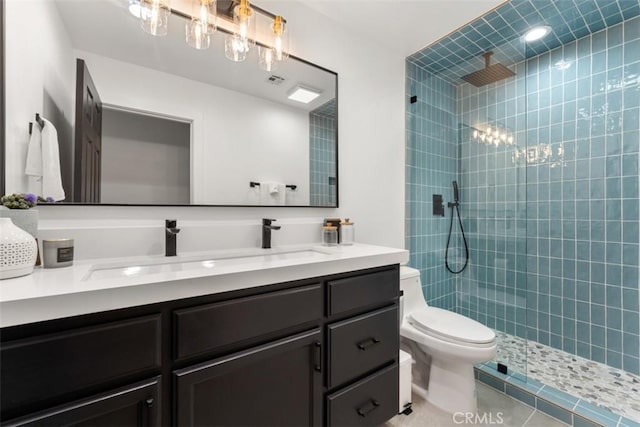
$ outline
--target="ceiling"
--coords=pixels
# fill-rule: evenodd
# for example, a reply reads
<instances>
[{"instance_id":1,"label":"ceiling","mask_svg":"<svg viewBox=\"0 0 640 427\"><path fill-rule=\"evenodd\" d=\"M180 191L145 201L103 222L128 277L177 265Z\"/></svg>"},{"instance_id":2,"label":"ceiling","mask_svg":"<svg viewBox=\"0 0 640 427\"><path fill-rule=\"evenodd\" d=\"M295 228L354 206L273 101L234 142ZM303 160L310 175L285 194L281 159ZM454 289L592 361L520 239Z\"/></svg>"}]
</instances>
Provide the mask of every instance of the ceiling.
<instances>
[{"instance_id":1,"label":"ceiling","mask_svg":"<svg viewBox=\"0 0 640 427\"><path fill-rule=\"evenodd\" d=\"M640 0L610 1L591 0L569 1L545 0L515 0L504 4L462 29L452 33L425 49L412 55L409 59L431 73L447 80L455 85L463 83L461 77L484 67L483 53L490 51L494 53L493 62L498 62L508 66L548 51L640 15ZM539 40L525 43L522 37L529 29L540 26L550 26L551 32Z\"/></svg>"},{"instance_id":2,"label":"ceiling","mask_svg":"<svg viewBox=\"0 0 640 427\"><path fill-rule=\"evenodd\" d=\"M311 8L358 34L400 52L407 57L501 4L505 0L299 0Z\"/></svg>"},{"instance_id":3,"label":"ceiling","mask_svg":"<svg viewBox=\"0 0 640 427\"><path fill-rule=\"evenodd\" d=\"M197 51L186 46L184 39L184 20L173 15L168 37L151 37L142 32L138 23L126 10L127 0L101 0L91 1L69 0L56 0L57 5L74 47L124 61L243 92L291 105L297 104L285 98L287 93L294 85L299 83L322 90L322 96L308 106L296 105L297 108L312 109L328 101L332 97L335 79L332 75L294 61L286 61L274 74L286 78L286 83L279 87L266 84L269 73L259 70L256 58L240 64L224 59L222 37L214 37L213 47L206 51ZM408 56L443 37L477 17L501 4L504 0L297 0L352 32ZM255 1L267 9L270 0ZM100 19L86 19L87 16L100 16Z\"/></svg>"},{"instance_id":4,"label":"ceiling","mask_svg":"<svg viewBox=\"0 0 640 427\"><path fill-rule=\"evenodd\" d=\"M257 53L252 50L244 62L237 63L224 58L224 38L220 33L213 34L211 47L206 50L197 50L188 46L185 41L184 31L186 19L175 15L171 15L167 37L155 37L144 33L138 20L127 11L127 0L56 0L56 5L74 48L94 53L114 59L239 92L309 111L322 105L335 97L336 75L293 59L282 62L276 71L268 72L261 70L258 65ZM316 89L322 94L309 104L302 104L288 99L288 93L298 85ZM273 74L285 80L276 86L268 80Z\"/></svg>"}]
</instances>

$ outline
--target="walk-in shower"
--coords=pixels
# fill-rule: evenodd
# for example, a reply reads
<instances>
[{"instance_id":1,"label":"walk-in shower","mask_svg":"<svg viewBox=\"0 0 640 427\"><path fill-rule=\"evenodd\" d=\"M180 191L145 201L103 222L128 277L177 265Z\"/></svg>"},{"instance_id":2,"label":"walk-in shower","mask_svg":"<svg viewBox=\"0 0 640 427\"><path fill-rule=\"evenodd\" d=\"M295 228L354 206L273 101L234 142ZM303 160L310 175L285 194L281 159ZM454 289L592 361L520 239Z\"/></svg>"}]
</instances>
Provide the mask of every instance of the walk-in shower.
<instances>
[{"instance_id":1,"label":"walk-in shower","mask_svg":"<svg viewBox=\"0 0 640 427\"><path fill-rule=\"evenodd\" d=\"M494 329L500 339L497 360L478 369L479 378L571 424L589 421L607 425L631 425L640 422L640 292L639 280L640 242L639 142L640 138L640 0L592 1L512 0L407 59L407 98L417 95L417 103L407 103L407 246L411 251L410 265L421 271L424 294L430 304L462 313ZM451 239L448 235L456 214L450 209L450 219L430 215L430 194L441 194L464 207L460 212L468 244L469 266L457 276L447 271L448 258L461 267L465 250L460 232L455 227ZM493 64L504 65L513 75L485 82L467 78ZM524 33L538 27L541 39L525 42ZM451 181L460 183L459 197L454 196Z\"/></svg>"}]
</instances>

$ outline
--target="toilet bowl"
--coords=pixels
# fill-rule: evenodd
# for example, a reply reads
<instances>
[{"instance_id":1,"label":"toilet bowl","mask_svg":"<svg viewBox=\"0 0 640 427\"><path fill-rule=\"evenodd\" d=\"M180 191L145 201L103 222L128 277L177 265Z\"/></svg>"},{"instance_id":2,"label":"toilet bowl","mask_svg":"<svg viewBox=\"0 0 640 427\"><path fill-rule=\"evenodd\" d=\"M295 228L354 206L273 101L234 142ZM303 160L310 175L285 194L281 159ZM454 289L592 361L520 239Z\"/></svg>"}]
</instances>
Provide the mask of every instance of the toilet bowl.
<instances>
[{"instance_id":1,"label":"toilet bowl","mask_svg":"<svg viewBox=\"0 0 640 427\"><path fill-rule=\"evenodd\" d=\"M496 337L493 330L472 319L450 311L428 306L424 298L421 286L419 271L402 265L400 273L400 286L403 292L400 321L401 348L410 353L416 361L414 368L412 389L432 404L449 413L477 411L476 389L473 368L475 364L492 360L496 353Z\"/></svg>"}]
</instances>

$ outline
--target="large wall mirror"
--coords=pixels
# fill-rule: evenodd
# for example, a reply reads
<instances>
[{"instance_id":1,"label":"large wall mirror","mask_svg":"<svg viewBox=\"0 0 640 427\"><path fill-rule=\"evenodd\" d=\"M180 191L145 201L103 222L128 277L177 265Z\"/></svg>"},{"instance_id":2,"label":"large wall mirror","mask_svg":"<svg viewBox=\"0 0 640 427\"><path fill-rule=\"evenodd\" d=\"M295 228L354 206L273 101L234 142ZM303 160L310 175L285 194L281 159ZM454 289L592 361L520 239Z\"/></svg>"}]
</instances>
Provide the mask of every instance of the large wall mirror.
<instances>
[{"instance_id":1,"label":"large wall mirror","mask_svg":"<svg viewBox=\"0 0 640 427\"><path fill-rule=\"evenodd\" d=\"M179 13L170 14L167 35L158 38L142 31L139 19L129 11L130 0L4 0L6 131L4 173L6 192L33 192L44 196L41 181L25 173L28 149L33 132L41 132L41 138L52 138L45 129L50 123L57 134L64 199L56 203L151 205L200 205L337 207L337 74L292 56L277 64L277 70L265 71L260 67L256 47L243 62L232 62L225 57L224 34L214 33L208 50L196 50L185 43L186 18ZM311 89L320 95L307 104L288 98L299 87ZM47 121L41 130L35 115ZM41 165L48 168L45 152Z\"/></svg>"}]
</instances>

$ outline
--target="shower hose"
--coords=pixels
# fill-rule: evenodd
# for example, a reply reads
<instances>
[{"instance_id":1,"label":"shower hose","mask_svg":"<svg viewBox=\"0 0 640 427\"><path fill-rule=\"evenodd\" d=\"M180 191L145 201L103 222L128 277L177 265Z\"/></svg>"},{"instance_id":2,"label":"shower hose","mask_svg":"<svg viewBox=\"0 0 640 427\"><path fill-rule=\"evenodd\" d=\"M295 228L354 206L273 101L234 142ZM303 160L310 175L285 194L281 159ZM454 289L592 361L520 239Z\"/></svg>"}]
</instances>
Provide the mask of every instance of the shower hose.
<instances>
[{"instance_id":1,"label":"shower hose","mask_svg":"<svg viewBox=\"0 0 640 427\"><path fill-rule=\"evenodd\" d=\"M469 253L468 246L460 216L458 203L457 201L453 203L448 203L451 208L451 218L449 231L446 248L445 255L445 264L448 271L454 274L458 274L465 270L467 266L469 259ZM461 269L455 272L450 266L448 260L448 256L450 243L451 239L454 216L454 208L457 215L458 220L460 227L461 233L463 238L465 249L465 262Z\"/></svg>"}]
</instances>

